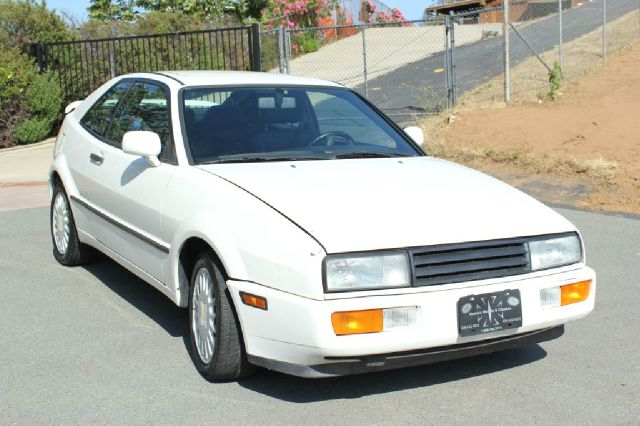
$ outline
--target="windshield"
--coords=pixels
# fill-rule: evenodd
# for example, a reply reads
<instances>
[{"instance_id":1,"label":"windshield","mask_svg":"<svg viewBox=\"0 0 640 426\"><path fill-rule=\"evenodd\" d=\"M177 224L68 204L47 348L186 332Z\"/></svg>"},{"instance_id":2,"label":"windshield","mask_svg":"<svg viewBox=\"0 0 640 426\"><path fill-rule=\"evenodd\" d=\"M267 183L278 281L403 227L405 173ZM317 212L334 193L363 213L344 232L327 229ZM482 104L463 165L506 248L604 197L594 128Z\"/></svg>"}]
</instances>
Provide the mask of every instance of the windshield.
<instances>
[{"instance_id":1,"label":"windshield","mask_svg":"<svg viewBox=\"0 0 640 426\"><path fill-rule=\"evenodd\" d=\"M191 156L195 164L234 162L286 161L350 158L370 158L415 156L423 155L377 113L351 91L345 89L316 87L310 88L292 88L247 87L241 88L196 88L183 90L182 107L186 137Z\"/></svg>"}]
</instances>

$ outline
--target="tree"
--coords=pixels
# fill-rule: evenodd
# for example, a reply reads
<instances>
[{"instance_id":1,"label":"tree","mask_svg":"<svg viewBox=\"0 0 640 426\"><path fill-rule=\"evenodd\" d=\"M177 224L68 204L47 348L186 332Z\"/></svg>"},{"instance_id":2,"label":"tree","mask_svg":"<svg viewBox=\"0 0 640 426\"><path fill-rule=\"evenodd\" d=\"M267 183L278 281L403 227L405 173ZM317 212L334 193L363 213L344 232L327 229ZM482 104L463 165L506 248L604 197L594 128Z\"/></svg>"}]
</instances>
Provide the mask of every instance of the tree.
<instances>
[{"instance_id":1,"label":"tree","mask_svg":"<svg viewBox=\"0 0 640 426\"><path fill-rule=\"evenodd\" d=\"M72 38L71 33L60 16L49 10L44 2L38 3L33 0L20 1L12 0L0 0L0 49L15 48L24 49L28 43L64 41Z\"/></svg>"},{"instance_id":2,"label":"tree","mask_svg":"<svg viewBox=\"0 0 640 426\"><path fill-rule=\"evenodd\" d=\"M193 15L208 18L216 18L222 16L225 12L232 9L232 3L228 0L136 0L136 6L149 11L181 12L187 15Z\"/></svg>"},{"instance_id":3,"label":"tree","mask_svg":"<svg viewBox=\"0 0 640 426\"><path fill-rule=\"evenodd\" d=\"M100 21L125 20L129 21L135 19L139 13L136 9L135 0L91 0L91 3L87 10L88 10L90 18Z\"/></svg>"},{"instance_id":4,"label":"tree","mask_svg":"<svg viewBox=\"0 0 640 426\"><path fill-rule=\"evenodd\" d=\"M188 16L194 16L211 20L222 17L226 13L234 11L238 1L228 0L92 0L88 10L91 18L102 21L123 20L131 21L136 19L146 12L163 12L182 13Z\"/></svg>"},{"instance_id":5,"label":"tree","mask_svg":"<svg viewBox=\"0 0 640 426\"><path fill-rule=\"evenodd\" d=\"M258 21L262 20L262 13L264 9L268 6L269 0L238 0L235 4L235 10L236 14L239 18L244 20L248 19L252 19Z\"/></svg>"}]
</instances>

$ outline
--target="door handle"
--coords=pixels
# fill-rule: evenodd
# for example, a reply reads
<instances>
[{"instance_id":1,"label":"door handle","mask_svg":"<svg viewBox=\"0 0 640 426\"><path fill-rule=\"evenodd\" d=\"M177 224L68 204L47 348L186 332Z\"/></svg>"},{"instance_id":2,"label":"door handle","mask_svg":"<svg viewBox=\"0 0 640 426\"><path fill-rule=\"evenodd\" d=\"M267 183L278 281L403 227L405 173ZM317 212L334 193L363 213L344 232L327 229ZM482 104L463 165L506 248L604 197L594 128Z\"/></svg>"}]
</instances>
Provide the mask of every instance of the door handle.
<instances>
[{"instance_id":1,"label":"door handle","mask_svg":"<svg viewBox=\"0 0 640 426\"><path fill-rule=\"evenodd\" d=\"M91 153L90 155L90 159L91 163L92 163L99 166L103 163L104 159L102 156L94 153Z\"/></svg>"}]
</instances>

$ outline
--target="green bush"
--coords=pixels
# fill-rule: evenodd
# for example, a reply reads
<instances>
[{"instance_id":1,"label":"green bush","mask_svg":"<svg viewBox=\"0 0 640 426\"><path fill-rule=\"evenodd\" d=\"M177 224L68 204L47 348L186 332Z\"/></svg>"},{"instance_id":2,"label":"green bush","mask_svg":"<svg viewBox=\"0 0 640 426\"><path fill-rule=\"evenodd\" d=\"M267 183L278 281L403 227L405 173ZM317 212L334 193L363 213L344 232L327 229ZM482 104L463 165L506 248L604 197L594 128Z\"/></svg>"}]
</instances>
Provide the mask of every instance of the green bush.
<instances>
[{"instance_id":1,"label":"green bush","mask_svg":"<svg viewBox=\"0 0 640 426\"><path fill-rule=\"evenodd\" d=\"M49 135L61 115L62 93L60 86L53 74L49 73L38 75L37 70L31 58L15 49L0 50L0 146L9 147L17 143L24 144L40 141Z\"/></svg>"},{"instance_id":2,"label":"green bush","mask_svg":"<svg viewBox=\"0 0 640 426\"><path fill-rule=\"evenodd\" d=\"M297 41L299 48L299 53L311 53L319 50L320 46L320 42L316 39L313 31L309 32L300 32Z\"/></svg>"},{"instance_id":3,"label":"green bush","mask_svg":"<svg viewBox=\"0 0 640 426\"><path fill-rule=\"evenodd\" d=\"M61 114L62 94L59 84L51 73L46 73L35 77L26 92L23 105L31 117L15 127L14 133L16 140L21 144L27 144L40 141L50 135Z\"/></svg>"},{"instance_id":4,"label":"green bush","mask_svg":"<svg viewBox=\"0 0 640 426\"><path fill-rule=\"evenodd\" d=\"M21 123L14 129L14 136L19 144L29 144L39 142L41 141L51 134L52 127L52 123L43 118L32 117Z\"/></svg>"},{"instance_id":5,"label":"green bush","mask_svg":"<svg viewBox=\"0 0 640 426\"><path fill-rule=\"evenodd\" d=\"M14 133L14 128L30 116L23 106L23 101L30 83L36 75L37 71L31 59L25 55L20 53L19 49L0 49L0 147L7 147L16 144Z\"/></svg>"},{"instance_id":6,"label":"green bush","mask_svg":"<svg viewBox=\"0 0 640 426\"><path fill-rule=\"evenodd\" d=\"M56 13L47 9L45 2L30 0L0 0L0 147L8 147L20 143L31 143L41 140L49 135L60 117L61 109L61 89L52 75L38 75L33 59L28 56L28 43L61 41L73 39L73 32Z\"/></svg>"},{"instance_id":7,"label":"green bush","mask_svg":"<svg viewBox=\"0 0 640 426\"><path fill-rule=\"evenodd\" d=\"M50 71L36 76L27 90L24 104L30 114L34 116L46 118L51 122L58 120L61 114L62 91L56 78Z\"/></svg>"},{"instance_id":8,"label":"green bush","mask_svg":"<svg viewBox=\"0 0 640 426\"><path fill-rule=\"evenodd\" d=\"M25 92L30 83L38 72L35 67L32 60L17 49L7 49L9 50L0 49L0 109L5 108L5 103L11 101Z\"/></svg>"}]
</instances>

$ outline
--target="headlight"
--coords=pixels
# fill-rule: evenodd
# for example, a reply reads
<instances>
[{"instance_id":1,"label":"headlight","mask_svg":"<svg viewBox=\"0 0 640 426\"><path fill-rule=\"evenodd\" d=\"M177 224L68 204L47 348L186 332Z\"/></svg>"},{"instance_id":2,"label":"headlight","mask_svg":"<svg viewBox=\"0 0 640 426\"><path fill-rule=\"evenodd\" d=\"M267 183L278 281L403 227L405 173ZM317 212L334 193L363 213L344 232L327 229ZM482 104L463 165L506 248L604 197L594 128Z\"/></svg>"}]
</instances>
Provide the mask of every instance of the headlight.
<instances>
[{"instance_id":1,"label":"headlight","mask_svg":"<svg viewBox=\"0 0 640 426\"><path fill-rule=\"evenodd\" d=\"M346 255L328 256L325 260L325 276L326 290L330 292L335 291L346 291L372 289L407 287L411 285L411 277L408 254L404 252L355 255Z\"/></svg>"},{"instance_id":2,"label":"headlight","mask_svg":"<svg viewBox=\"0 0 640 426\"><path fill-rule=\"evenodd\" d=\"M576 234L565 236L542 240L532 241L528 242L531 259L531 263L532 271L562 266L580 262L582 258L581 242Z\"/></svg>"}]
</instances>

